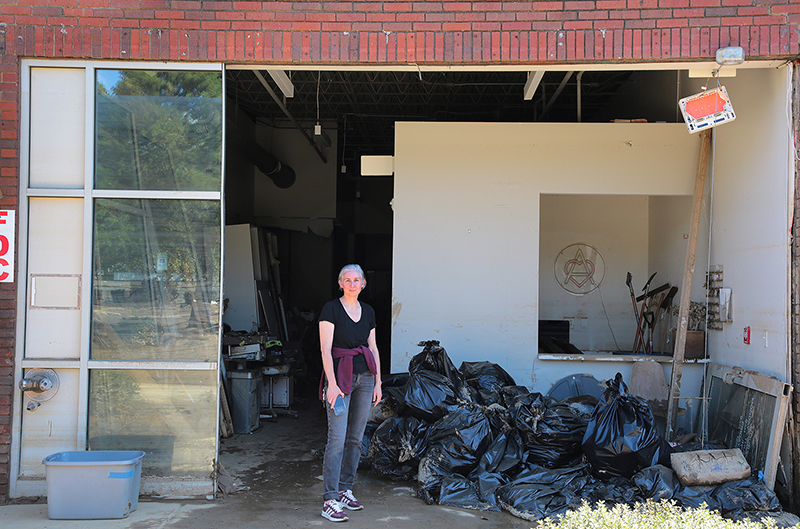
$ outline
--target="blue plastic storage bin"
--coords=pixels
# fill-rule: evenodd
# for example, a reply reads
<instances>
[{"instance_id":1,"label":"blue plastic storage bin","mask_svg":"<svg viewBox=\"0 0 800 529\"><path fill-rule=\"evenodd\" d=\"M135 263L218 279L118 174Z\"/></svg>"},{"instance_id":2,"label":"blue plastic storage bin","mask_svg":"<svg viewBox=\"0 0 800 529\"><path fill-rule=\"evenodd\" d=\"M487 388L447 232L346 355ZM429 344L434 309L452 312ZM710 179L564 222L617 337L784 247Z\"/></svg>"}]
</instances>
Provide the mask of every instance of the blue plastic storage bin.
<instances>
[{"instance_id":1,"label":"blue plastic storage bin","mask_svg":"<svg viewBox=\"0 0 800 529\"><path fill-rule=\"evenodd\" d=\"M43 461L46 473L48 515L50 519L103 519L124 518L137 508L141 477L142 460L146 452L142 451L82 451L60 452L46 457Z\"/></svg>"}]
</instances>

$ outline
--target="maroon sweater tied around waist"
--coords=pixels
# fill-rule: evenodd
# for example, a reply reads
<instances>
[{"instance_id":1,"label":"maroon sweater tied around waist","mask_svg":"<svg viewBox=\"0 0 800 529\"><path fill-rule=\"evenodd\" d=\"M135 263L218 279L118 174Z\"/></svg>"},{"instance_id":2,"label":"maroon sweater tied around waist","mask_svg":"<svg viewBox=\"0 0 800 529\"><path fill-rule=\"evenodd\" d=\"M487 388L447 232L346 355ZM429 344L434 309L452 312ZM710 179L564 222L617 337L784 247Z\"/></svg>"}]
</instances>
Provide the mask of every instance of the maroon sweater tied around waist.
<instances>
[{"instance_id":1,"label":"maroon sweater tied around waist","mask_svg":"<svg viewBox=\"0 0 800 529\"><path fill-rule=\"evenodd\" d=\"M343 394L348 395L352 391L353 373L353 357L359 354L363 354L365 358L368 368L373 375L377 375L377 367L373 353L366 344L352 349L345 349L332 346L331 353L333 359L340 359L336 371L336 378L337 384ZM325 400L323 393L325 377L324 370L320 379L319 399Z\"/></svg>"}]
</instances>

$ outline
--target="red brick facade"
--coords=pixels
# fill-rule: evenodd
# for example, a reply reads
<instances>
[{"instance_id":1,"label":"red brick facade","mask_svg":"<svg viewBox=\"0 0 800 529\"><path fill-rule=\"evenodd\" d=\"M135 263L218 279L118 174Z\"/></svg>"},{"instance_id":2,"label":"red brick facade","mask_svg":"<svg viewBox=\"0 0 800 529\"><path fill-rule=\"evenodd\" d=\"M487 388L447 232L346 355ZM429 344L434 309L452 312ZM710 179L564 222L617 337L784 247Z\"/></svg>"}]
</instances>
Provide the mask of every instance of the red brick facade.
<instances>
[{"instance_id":1,"label":"red brick facade","mask_svg":"<svg viewBox=\"0 0 800 529\"><path fill-rule=\"evenodd\" d=\"M19 60L26 57L92 59L294 63L348 65L375 64L538 64L689 61L710 60L719 47L742 46L748 59L790 59L799 54L800 0L603 0L494 2L336 1L329 2L158 0L0 0L0 192L0 208L17 208L19 169ZM15 327L16 287L11 283L0 285L0 499L8 494L10 433Z\"/></svg>"},{"instance_id":2,"label":"red brick facade","mask_svg":"<svg viewBox=\"0 0 800 529\"><path fill-rule=\"evenodd\" d=\"M0 5L0 22L6 26L0 49L5 58L32 57L142 59L242 62L252 61L354 63L423 63L558 62L701 59L711 57L720 46L742 46L749 58L782 57L797 54L800 2L792 0L629 0L504 2L287 2L160 0L77 0L79 7L70 7L76 0L18 0L15 5Z\"/></svg>"}]
</instances>

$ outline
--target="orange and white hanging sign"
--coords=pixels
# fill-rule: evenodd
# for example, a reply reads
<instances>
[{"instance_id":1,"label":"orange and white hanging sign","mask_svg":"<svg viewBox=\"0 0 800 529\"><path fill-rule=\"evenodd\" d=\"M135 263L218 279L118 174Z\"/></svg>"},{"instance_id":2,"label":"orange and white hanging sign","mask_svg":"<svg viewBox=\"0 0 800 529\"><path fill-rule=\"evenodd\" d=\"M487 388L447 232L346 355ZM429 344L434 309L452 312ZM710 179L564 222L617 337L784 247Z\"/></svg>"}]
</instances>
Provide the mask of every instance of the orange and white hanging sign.
<instances>
[{"instance_id":1,"label":"orange and white hanging sign","mask_svg":"<svg viewBox=\"0 0 800 529\"><path fill-rule=\"evenodd\" d=\"M679 106L690 133L695 133L705 129L714 127L734 120L736 116L724 85L719 87L679 100Z\"/></svg>"}]
</instances>

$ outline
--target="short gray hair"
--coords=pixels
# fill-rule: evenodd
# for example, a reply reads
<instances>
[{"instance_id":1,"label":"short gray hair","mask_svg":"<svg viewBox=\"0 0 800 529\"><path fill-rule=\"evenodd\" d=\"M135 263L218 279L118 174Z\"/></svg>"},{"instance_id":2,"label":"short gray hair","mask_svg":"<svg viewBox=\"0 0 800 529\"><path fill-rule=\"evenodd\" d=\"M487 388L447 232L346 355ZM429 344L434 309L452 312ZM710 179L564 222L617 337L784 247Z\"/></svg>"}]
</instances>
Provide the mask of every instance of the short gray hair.
<instances>
[{"instance_id":1,"label":"short gray hair","mask_svg":"<svg viewBox=\"0 0 800 529\"><path fill-rule=\"evenodd\" d=\"M363 283L366 284L366 280L365 275L360 265L356 264L348 264L342 268L340 272L338 277L338 281L342 281L344 274L350 271L354 271L358 273L361 278Z\"/></svg>"}]
</instances>

